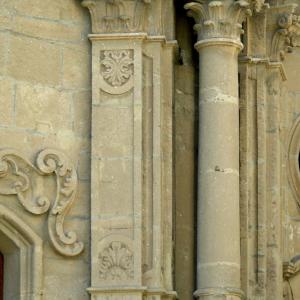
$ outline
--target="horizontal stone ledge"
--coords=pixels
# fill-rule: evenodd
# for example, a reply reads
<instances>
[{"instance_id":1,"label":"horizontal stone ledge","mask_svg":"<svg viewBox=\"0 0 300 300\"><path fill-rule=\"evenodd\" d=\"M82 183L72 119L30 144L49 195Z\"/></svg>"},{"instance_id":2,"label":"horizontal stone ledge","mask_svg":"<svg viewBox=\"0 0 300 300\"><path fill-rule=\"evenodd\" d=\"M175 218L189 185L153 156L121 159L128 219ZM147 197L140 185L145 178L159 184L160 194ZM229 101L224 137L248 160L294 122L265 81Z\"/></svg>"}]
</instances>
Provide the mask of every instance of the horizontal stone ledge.
<instances>
[{"instance_id":1,"label":"horizontal stone ledge","mask_svg":"<svg viewBox=\"0 0 300 300\"><path fill-rule=\"evenodd\" d=\"M177 292L173 291L168 291L164 289L146 288L148 287L140 286L142 287L134 286L118 286L120 287L112 286L109 286L105 287L91 287L86 290L91 294L103 294L112 293L119 294L126 293L147 295L158 296L166 296L177 298Z\"/></svg>"}]
</instances>

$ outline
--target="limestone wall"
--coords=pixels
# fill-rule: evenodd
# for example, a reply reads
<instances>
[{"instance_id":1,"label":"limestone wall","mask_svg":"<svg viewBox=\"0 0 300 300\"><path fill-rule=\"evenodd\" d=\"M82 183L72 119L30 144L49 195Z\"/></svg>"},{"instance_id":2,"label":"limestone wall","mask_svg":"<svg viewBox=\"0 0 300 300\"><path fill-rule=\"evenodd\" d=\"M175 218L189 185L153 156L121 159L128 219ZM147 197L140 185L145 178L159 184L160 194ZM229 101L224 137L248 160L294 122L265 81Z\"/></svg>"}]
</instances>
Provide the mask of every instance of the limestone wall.
<instances>
[{"instance_id":1,"label":"limestone wall","mask_svg":"<svg viewBox=\"0 0 300 300\"><path fill-rule=\"evenodd\" d=\"M65 257L57 252L51 244L48 232L47 213L35 216L24 209L16 195L0 195L0 203L9 208L41 237L44 242L43 274L37 275L43 277L43 291L45 300L64 299L81 300L89 298L86 289L89 285L89 219L90 197L89 184L90 163L90 125L91 85L90 44L86 36L90 31L90 19L87 11L82 8L79 1L67 0L2 0L0 6L0 148L14 148L33 163L41 150L51 148L62 150L70 159L78 173L78 188L76 201L64 222L66 231L74 230L78 234L78 239L84 243L84 253L76 257ZM31 188L41 194L47 190L47 194L55 193L55 182L52 176L35 176L35 181L31 183ZM26 194L34 204L35 199ZM27 164L29 172L37 174L29 168Z\"/></svg>"}]
</instances>

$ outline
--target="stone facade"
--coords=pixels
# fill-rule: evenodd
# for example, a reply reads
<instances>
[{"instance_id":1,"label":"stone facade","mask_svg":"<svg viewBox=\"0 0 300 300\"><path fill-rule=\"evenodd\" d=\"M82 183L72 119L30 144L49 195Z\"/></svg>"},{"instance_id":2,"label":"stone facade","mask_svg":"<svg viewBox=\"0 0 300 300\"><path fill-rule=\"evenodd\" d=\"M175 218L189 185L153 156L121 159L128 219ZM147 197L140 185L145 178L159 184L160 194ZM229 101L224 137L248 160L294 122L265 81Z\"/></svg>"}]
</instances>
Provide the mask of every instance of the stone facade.
<instances>
[{"instance_id":1,"label":"stone facade","mask_svg":"<svg viewBox=\"0 0 300 300\"><path fill-rule=\"evenodd\" d=\"M4 300L169 300L173 299L228 300L300 300L300 86L300 1L227 0L221 1L185 0L0 0L0 252L4 258Z\"/></svg>"}]
</instances>

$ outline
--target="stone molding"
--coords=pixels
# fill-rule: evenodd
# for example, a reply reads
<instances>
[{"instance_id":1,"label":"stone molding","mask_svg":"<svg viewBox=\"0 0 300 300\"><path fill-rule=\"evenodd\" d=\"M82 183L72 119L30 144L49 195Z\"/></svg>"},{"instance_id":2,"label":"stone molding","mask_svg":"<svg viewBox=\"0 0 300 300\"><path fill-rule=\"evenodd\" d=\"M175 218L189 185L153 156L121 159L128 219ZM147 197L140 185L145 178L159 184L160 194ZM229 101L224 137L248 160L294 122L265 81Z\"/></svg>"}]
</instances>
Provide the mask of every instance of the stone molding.
<instances>
[{"instance_id":1,"label":"stone molding","mask_svg":"<svg viewBox=\"0 0 300 300\"><path fill-rule=\"evenodd\" d=\"M74 202L77 188L77 174L75 168L67 157L62 152L52 149L46 149L40 152L37 157L35 166L20 153L13 149L4 149L0 151L0 195L16 195L19 201L26 211L34 215L42 215L48 212L48 228L49 236L53 246L61 255L70 256L75 256L79 254L83 251L83 243L77 240L77 236L75 232L71 231L66 233L64 230L64 219ZM34 180L32 176L43 177L51 175L55 175L56 181L56 194L49 196L45 196L43 191L42 184L39 180Z\"/></svg>"},{"instance_id":2,"label":"stone molding","mask_svg":"<svg viewBox=\"0 0 300 300\"><path fill-rule=\"evenodd\" d=\"M14 274L15 278L19 275L23 283L21 286L20 295L20 299L29 300L41 300L43 292L43 282L41 274L43 274L43 242L29 226L10 210L1 204L0 205L0 231L12 241L20 251L19 259L20 269L20 274Z\"/></svg>"},{"instance_id":3,"label":"stone molding","mask_svg":"<svg viewBox=\"0 0 300 300\"><path fill-rule=\"evenodd\" d=\"M125 32L142 32L146 31L147 23L147 14L149 7L151 4L151 0L84 0L81 5L89 9L91 15L92 25L92 33L103 33L110 32L108 33Z\"/></svg>"},{"instance_id":4,"label":"stone molding","mask_svg":"<svg viewBox=\"0 0 300 300\"><path fill-rule=\"evenodd\" d=\"M184 7L188 12L188 16L193 17L196 23L194 28L198 33L198 41L209 39L220 38L225 38L240 41L240 36L243 32L242 25L243 20L248 16L252 15L252 4L244 0L240 0L238 1L233 1L228 5L221 1L200 1L187 3ZM257 11L259 9L264 5L263 2L257 1L255 5Z\"/></svg>"},{"instance_id":5,"label":"stone molding","mask_svg":"<svg viewBox=\"0 0 300 300\"><path fill-rule=\"evenodd\" d=\"M287 168L288 174L288 180L295 200L299 209L300 209L300 175L299 166L300 144L300 118L298 118L295 122L291 130L291 131L289 139L288 156Z\"/></svg>"}]
</instances>

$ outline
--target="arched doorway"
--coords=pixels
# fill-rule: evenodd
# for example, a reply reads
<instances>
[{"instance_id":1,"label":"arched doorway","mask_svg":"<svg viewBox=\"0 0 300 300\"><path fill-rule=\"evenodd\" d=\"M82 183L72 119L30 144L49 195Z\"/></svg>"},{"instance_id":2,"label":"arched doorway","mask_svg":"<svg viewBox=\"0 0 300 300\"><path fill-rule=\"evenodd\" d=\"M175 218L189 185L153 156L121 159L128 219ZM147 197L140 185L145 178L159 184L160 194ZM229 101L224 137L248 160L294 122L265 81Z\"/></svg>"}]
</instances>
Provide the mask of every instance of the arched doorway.
<instances>
[{"instance_id":1,"label":"arched doorway","mask_svg":"<svg viewBox=\"0 0 300 300\"><path fill-rule=\"evenodd\" d=\"M0 204L0 270L1 274L0 283L1 292L0 296L0 300L20 299L25 300L42 300L42 276L43 268L42 258L43 254L42 241L32 230L28 225L23 222L14 212Z\"/></svg>"}]
</instances>

